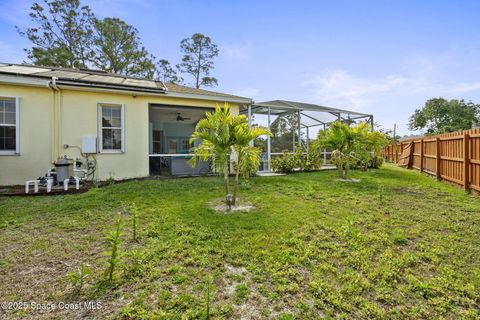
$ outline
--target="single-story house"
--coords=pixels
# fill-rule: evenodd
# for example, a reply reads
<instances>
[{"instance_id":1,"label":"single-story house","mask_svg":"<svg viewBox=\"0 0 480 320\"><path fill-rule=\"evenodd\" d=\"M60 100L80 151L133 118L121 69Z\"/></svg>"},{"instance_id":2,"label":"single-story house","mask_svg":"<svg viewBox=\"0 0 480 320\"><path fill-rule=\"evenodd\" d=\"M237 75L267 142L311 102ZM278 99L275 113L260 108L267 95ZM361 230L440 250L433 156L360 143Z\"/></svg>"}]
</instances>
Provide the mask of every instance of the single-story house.
<instances>
[{"instance_id":1,"label":"single-story house","mask_svg":"<svg viewBox=\"0 0 480 320\"><path fill-rule=\"evenodd\" d=\"M84 173L97 180L122 179L148 176L152 174L189 174L193 170L205 170L188 167L186 154L191 147L189 138L197 121L218 104L229 103L233 114L238 114L240 110L251 105L252 99L157 81L129 77L99 71L41 67L29 65L0 64L0 185L15 185L45 175L59 158L78 159L87 168Z\"/></svg>"}]
</instances>

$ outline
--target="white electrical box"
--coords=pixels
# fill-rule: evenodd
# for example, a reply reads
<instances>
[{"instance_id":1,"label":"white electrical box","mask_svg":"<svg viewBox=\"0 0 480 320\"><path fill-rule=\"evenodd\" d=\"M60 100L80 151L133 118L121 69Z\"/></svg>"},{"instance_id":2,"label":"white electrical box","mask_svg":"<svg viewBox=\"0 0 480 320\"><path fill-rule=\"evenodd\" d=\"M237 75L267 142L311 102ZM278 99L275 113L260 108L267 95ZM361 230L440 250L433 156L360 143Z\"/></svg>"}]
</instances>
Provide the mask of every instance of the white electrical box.
<instances>
[{"instance_id":1,"label":"white electrical box","mask_svg":"<svg viewBox=\"0 0 480 320\"><path fill-rule=\"evenodd\" d=\"M84 136L82 142L82 153L87 154L92 154L97 153L97 140L96 136Z\"/></svg>"}]
</instances>

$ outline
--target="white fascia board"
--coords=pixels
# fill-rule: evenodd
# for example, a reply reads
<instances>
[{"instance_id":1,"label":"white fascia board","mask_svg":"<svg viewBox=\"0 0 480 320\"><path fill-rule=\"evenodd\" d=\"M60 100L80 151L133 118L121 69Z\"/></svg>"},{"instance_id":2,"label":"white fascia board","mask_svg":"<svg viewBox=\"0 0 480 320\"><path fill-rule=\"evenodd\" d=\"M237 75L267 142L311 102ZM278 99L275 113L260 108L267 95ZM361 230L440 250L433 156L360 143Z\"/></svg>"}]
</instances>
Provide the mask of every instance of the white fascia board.
<instances>
[{"instance_id":1,"label":"white fascia board","mask_svg":"<svg viewBox=\"0 0 480 320\"><path fill-rule=\"evenodd\" d=\"M165 95L165 96L169 97L173 97L191 99L195 99L212 101L225 102L229 102L243 104L250 104L252 103L252 99L247 98L235 97L226 97L211 95L192 94L167 91Z\"/></svg>"},{"instance_id":2,"label":"white fascia board","mask_svg":"<svg viewBox=\"0 0 480 320\"><path fill-rule=\"evenodd\" d=\"M0 83L6 84L21 85L31 86L42 87L48 87L50 82L50 79L44 79L29 77L18 76L14 75L10 75L0 74Z\"/></svg>"}]
</instances>

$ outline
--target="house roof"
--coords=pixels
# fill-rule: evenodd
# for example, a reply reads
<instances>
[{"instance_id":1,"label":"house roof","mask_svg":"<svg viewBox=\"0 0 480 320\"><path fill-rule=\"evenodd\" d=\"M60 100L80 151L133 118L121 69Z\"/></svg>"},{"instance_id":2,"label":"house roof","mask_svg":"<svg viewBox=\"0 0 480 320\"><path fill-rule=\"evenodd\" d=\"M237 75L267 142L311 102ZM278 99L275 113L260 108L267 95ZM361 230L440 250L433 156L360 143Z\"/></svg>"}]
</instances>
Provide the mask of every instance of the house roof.
<instances>
[{"instance_id":1,"label":"house roof","mask_svg":"<svg viewBox=\"0 0 480 320\"><path fill-rule=\"evenodd\" d=\"M343 109L335 108L309 103L284 100L275 100L263 102L255 103L251 105L251 110L252 114L259 114L277 116L281 116L294 113L298 113L300 116L300 124L304 127L312 127L322 125L327 125L337 120L348 121L348 122L357 120L362 121L368 120L373 122L373 115ZM244 107L239 111L243 114L248 114L248 109Z\"/></svg>"},{"instance_id":2,"label":"house roof","mask_svg":"<svg viewBox=\"0 0 480 320\"><path fill-rule=\"evenodd\" d=\"M36 66L24 64L14 64L0 63L0 74L37 78L51 79L55 76L57 84L82 87L101 87L105 89L135 91L156 94L162 94L175 96L182 95L191 96L201 98L212 97L229 101L233 100L244 103L249 103L251 99L234 95L189 87L170 83L166 84L160 81L133 77L110 73L101 70L81 69Z\"/></svg>"},{"instance_id":3,"label":"house roof","mask_svg":"<svg viewBox=\"0 0 480 320\"><path fill-rule=\"evenodd\" d=\"M268 108L270 108L270 114L276 114L283 113L288 110L297 111L311 111L326 112L334 114L345 114L357 116L363 116L367 117L372 116L371 114L359 113L359 112L329 107L324 106L315 104L283 100L275 100L271 101L256 103L251 107L255 110L255 113L268 113Z\"/></svg>"}]
</instances>

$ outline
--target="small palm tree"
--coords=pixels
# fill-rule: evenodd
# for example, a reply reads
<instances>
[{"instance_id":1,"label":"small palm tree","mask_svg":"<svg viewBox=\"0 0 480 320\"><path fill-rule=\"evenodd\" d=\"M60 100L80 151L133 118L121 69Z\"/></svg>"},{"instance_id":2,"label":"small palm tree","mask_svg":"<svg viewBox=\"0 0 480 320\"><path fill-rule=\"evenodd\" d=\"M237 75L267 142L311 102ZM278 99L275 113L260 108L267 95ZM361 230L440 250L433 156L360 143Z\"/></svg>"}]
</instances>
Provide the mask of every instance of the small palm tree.
<instances>
[{"instance_id":1,"label":"small palm tree","mask_svg":"<svg viewBox=\"0 0 480 320\"><path fill-rule=\"evenodd\" d=\"M327 148L332 150L332 161L337 167L340 177L346 178L349 170L350 166L355 160L352 156L355 150L356 143L357 139L355 134L347 124L337 121L332 123L328 129L326 130L319 131L317 140L315 142L315 147L320 149Z\"/></svg>"},{"instance_id":2,"label":"small palm tree","mask_svg":"<svg viewBox=\"0 0 480 320\"><path fill-rule=\"evenodd\" d=\"M377 131L371 131L369 125L365 123L361 123L353 127L341 122L337 121L332 123L327 130L319 131L317 139L314 144L314 148L321 149L327 148L333 150L332 155L332 161L337 167L339 174L342 178L347 178L348 172L351 165L359 162L366 166L372 160L372 156L377 156L380 151L382 145L388 142L383 134Z\"/></svg>"},{"instance_id":3,"label":"small palm tree","mask_svg":"<svg viewBox=\"0 0 480 320\"><path fill-rule=\"evenodd\" d=\"M248 120L244 115L232 116L228 105L226 102L223 107L217 106L215 112L206 114L205 118L201 119L197 124L195 130L190 139L191 143L200 141L199 145L193 148L194 156L191 161L192 166L195 166L199 158L205 161L212 160L216 171L224 177L225 192L227 196L230 194L229 177L229 160L231 155L235 170L234 190L231 204L235 204L238 187L238 178L240 174L247 176L251 173L256 171L259 165L260 157L260 149L249 145L251 141L261 135L270 134L268 130L258 127L250 128L248 124Z\"/></svg>"},{"instance_id":4,"label":"small palm tree","mask_svg":"<svg viewBox=\"0 0 480 320\"><path fill-rule=\"evenodd\" d=\"M200 140L201 143L192 149L195 155L191 160L192 166L196 166L198 158L205 161L212 160L216 171L224 176L225 192L229 195L229 181L228 158L234 144L232 132L233 118L227 104L222 108L217 105L214 113L206 113L206 116L197 123L195 130L190 139L190 144Z\"/></svg>"},{"instance_id":5,"label":"small palm tree","mask_svg":"<svg viewBox=\"0 0 480 320\"><path fill-rule=\"evenodd\" d=\"M250 142L262 135L271 135L271 133L268 129L260 127L250 127L248 124L248 120L244 115L240 115L234 118L233 135L235 143L233 147L236 157L234 161L235 174L233 196L233 204L235 204L237 196L239 175L242 174L244 178L248 178L250 174L256 172L260 163L261 150L257 147L251 146Z\"/></svg>"}]
</instances>

